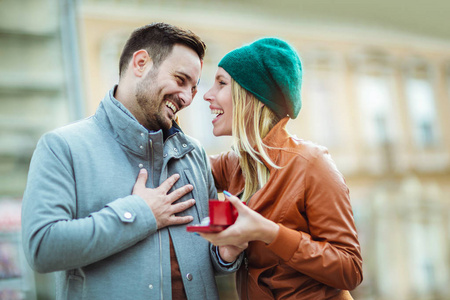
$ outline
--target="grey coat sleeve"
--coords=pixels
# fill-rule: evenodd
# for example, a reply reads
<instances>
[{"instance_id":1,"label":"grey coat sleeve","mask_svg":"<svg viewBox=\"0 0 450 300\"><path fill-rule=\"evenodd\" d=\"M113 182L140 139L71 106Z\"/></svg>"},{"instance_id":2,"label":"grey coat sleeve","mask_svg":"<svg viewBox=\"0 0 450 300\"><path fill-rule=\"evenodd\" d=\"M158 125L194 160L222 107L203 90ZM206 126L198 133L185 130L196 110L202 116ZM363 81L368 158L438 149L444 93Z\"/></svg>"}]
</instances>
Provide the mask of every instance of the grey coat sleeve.
<instances>
[{"instance_id":1,"label":"grey coat sleeve","mask_svg":"<svg viewBox=\"0 0 450 300\"><path fill-rule=\"evenodd\" d=\"M22 212L22 238L25 255L32 268L39 272L49 272L81 267L100 260L131 246L157 230L156 221L150 209L139 196L129 196L114 200L102 208L86 217L77 218L77 185L75 173L72 164L70 148L62 137L55 133L50 133L43 136L38 144L31 161L27 184L23 199ZM94 202L97 195L92 195Z\"/></svg>"},{"instance_id":2,"label":"grey coat sleeve","mask_svg":"<svg viewBox=\"0 0 450 300\"><path fill-rule=\"evenodd\" d=\"M216 253L216 247L210 244L210 254L216 274L220 275L224 275L230 273L236 272L239 268L243 260L243 252L236 260L236 261L231 264L224 265L219 262L219 259ZM203 150L203 158L207 167L207 173L209 192L210 194L209 199L216 199L218 198L213 176L211 170L209 159Z\"/></svg>"}]
</instances>

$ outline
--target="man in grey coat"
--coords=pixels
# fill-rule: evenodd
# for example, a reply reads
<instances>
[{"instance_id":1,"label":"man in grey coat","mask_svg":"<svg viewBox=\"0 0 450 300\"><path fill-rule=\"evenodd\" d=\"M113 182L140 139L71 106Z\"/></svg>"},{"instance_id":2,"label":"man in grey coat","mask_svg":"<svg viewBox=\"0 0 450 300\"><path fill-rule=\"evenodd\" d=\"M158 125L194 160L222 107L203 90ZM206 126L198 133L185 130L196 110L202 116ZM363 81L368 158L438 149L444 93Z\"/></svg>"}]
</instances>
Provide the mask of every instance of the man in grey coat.
<instances>
[{"instance_id":1,"label":"man in grey coat","mask_svg":"<svg viewBox=\"0 0 450 300\"><path fill-rule=\"evenodd\" d=\"M219 261L214 248L199 236L186 232L186 223L198 224L208 213L208 199L217 197L207 157L203 148L193 139L185 135L175 121L177 112L191 104L200 78L205 44L192 32L164 23L154 23L134 30L124 48L119 63L119 83L108 92L93 116L47 133L40 139L32 158L22 209L22 234L25 253L30 265L38 272L56 272L56 299L218 299L214 275L237 271L241 260L229 264Z\"/></svg>"}]
</instances>

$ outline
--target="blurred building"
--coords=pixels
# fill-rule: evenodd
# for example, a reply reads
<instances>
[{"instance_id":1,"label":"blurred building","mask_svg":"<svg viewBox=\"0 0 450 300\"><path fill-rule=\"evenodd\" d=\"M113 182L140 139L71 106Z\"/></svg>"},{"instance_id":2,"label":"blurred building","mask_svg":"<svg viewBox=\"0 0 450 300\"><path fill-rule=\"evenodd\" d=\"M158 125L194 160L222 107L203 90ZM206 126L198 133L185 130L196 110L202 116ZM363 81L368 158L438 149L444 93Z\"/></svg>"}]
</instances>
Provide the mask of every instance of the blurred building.
<instances>
[{"instance_id":1,"label":"blurred building","mask_svg":"<svg viewBox=\"0 0 450 300\"><path fill-rule=\"evenodd\" d=\"M69 1L47 0L0 0L0 7L0 223L0 299L35 299L37 293L42 300L54 294L50 280L51 276L33 275L23 255L20 237L20 203L25 186L30 159L39 137L46 131L83 117L85 113L83 107L79 58L74 4Z\"/></svg>"},{"instance_id":2,"label":"blurred building","mask_svg":"<svg viewBox=\"0 0 450 300\"><path fill-rule=\"evenodd\" d=\"M291 42L299 52L304 64L303 107L298 118L290 122L289 129L296 136L327 146L349 186L364 259L364 282L352 293L355 299L448 299L450 295L450 223L449 218L450 196L450 32L447 36L436 23L448 28L443 19L443 12L450 6L441 0L438 5L417 7L409 1L379 1L375 4L341 4L334 1L301 2L292 0L268 1L245 0L239 1L186 0L144 1L139 0L31 1L1 1L0 6L0 177L0 198L20 201L26 179L27 168L32 151L40 135L47 130L94 113L105 94L118 80L118 59L125 41L134 28L155 21L164 21L190 29L202 37L208 46L199 92L192 105L179 115L184 132L201 141L209 154L229 150L230 138L215 138L212 134L211 115L207 103L201 98L212 84L218 60L229 51L263 36L278 36ZM235 299L232 277L218 279L223 299ZM51 288L50 278L36 275L38 287ZM40 290L37 295L52 295L52 291ZM16 18L20 13L28 18Z\"/></svg>"}]
</instances>

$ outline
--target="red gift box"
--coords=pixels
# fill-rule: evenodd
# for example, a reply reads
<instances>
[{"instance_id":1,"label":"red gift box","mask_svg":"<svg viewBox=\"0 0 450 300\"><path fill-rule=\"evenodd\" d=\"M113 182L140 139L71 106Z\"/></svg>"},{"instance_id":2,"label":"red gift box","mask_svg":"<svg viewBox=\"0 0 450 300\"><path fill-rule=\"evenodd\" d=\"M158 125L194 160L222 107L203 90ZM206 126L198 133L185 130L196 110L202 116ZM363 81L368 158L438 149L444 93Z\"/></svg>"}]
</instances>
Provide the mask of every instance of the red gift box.
<instances>
[{"instance_id":1,"label":"red gift box","mask_svg":"<svg viewBox=\"0 0 450 300\"><path fill-rule=\"evenodd\" d=\"M225 229L234 223L237 219L238 213L235 207L228 201L222 201L213 199L209 199L209 224L203 224L187 226L186 228L188 232L219 232Z\"/></svg>"}]
</instances>

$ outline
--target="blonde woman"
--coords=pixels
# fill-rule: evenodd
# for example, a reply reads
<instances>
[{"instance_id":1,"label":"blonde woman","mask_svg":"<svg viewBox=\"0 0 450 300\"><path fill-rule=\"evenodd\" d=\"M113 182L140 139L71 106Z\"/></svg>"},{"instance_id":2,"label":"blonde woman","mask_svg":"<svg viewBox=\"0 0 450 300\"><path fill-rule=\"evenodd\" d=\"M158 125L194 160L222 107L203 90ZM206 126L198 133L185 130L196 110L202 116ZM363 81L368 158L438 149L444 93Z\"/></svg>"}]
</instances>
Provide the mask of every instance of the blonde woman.
<instances>
[{"instance_id":1,"label":"blonde woman","mask_svg":"<svg viewBox=\"0 0 450 300\"><path fill-rule=\"evenodd\" d=\"M220 62L213 86L204 96L212 112L218 116L213 121L215 136L233 135L234 139L233 150L210 158L216 186L237 209L239 213L236 223L220 233L208 234L201 232L201 236L218 246L217 254L224 264L233 262L245 248L245 261L237 273L236 282L240 299L353 299L348 291L358 286L362 280L362 259L349 196L349 191L342 176L324 147L297 138L289 134L285 128L289 118L296 118L301 108L302 65L297 53L288 43L277 38L263 38L228 53Z\"/></svg>"}]
</instances>

